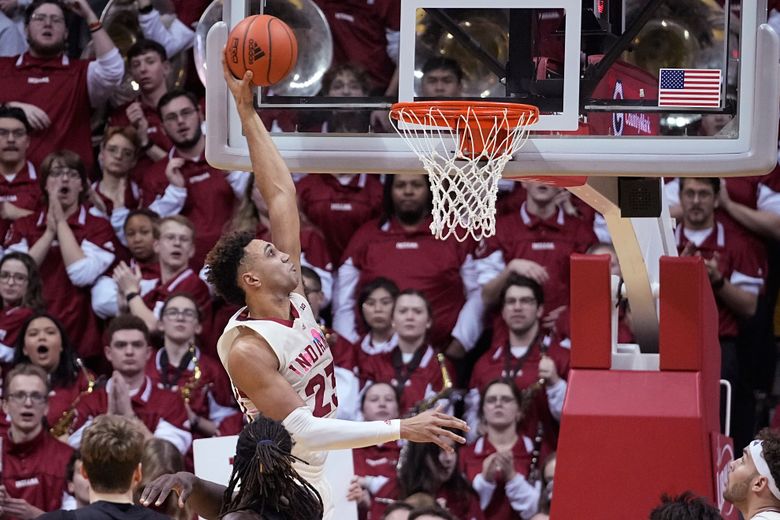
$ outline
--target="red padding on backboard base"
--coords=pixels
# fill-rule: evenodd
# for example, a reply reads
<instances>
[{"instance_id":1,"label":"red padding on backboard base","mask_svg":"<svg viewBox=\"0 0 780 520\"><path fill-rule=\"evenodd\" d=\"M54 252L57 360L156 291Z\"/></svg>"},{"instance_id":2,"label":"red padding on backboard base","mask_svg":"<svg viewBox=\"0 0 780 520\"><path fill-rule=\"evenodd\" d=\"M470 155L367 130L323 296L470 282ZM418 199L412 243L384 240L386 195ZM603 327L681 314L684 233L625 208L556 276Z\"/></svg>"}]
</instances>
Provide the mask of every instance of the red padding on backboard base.
<instances>
[{"instance_id":1,"label":"red padding on backboard base","mask_svg":"<svg viewBox=\"0 0 780 520\"><path fill-rule=\"evenodd\" d=\"M591 255L573 254L570 259L571 275L570 303L571 307L571 368L596 368L609 369L611 365L612 334L611 321L612 310L610 289L611 285L610 260L609 255Z\"/></svg>"},{"instance_id":2,"label":"red padding on backboard base","mask_svg":"<svg viewBox=\"0 0 780 520\"><path fill-rule=\"evenodd\" d=\"M529 182L535 182L561 188L574 187L582 186L587 182L588 178L587 176L507 176L508 179L520 182L524 181Z\"/></svg>"}]
</instances>

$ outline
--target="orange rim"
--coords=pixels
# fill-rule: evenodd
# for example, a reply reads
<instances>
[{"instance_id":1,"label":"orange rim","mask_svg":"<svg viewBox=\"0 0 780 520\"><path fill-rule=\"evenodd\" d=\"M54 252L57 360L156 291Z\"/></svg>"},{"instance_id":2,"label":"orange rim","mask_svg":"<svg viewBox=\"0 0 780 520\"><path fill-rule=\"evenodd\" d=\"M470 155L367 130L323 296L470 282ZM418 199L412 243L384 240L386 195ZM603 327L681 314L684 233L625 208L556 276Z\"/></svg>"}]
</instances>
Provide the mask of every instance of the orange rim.
<instances>
[{"instance_id":1,"label":"orange rim","mask_svg":"<svg viewBox=\"0 0 780 520\"><path fill-rule=\"evenodd\" d=\"M393 119L401 120L403 113L412 114L423 124L435 126L447 126L453 129L457 128L461 117L465 118L468 125L482 126L495 124L495 117L506 117L508 127L514 127L521 123L528 125L536 123L539 117L539 110L535 106L523 104L502 102L472 101L453 101L422 101L394 103L391 108L390 115ZM474 120L470 120L473 114Z\"/></svg>"}]
</instances>

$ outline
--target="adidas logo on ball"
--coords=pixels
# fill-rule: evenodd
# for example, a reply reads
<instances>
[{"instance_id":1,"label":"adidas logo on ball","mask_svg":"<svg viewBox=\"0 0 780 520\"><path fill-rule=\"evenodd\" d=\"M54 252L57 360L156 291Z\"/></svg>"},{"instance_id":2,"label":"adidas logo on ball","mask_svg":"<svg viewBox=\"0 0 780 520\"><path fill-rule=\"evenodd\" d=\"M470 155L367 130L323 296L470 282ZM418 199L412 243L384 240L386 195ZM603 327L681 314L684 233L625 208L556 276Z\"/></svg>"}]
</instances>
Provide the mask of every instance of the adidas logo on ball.
<instances>
[{"instance_id":1,"label":"adidas logo on ball","mask_svg":"<svg viewBox=\"0 0 780 520\"><path fill-rule=\"evenodd\" d=\"M248 59L250 65L259 60L265 56L265 51L259 46L255 40L249 40L249 54Z\"/></svg>"}]
</instances>

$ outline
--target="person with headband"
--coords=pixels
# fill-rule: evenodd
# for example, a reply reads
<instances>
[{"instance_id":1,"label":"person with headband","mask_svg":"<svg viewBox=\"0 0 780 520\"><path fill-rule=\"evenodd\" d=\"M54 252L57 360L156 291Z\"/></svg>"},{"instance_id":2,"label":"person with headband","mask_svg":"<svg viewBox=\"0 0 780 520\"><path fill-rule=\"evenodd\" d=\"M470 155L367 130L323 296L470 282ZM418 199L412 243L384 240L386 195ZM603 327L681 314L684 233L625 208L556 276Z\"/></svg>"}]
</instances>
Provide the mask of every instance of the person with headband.
<instances>
[{"instance_id":1,"label":"person with headband","mask_svg":"<svg viewBox=\"0 0 780 520\"><path fill-rule=\"evenodd\" d=\"M723 494L724 499L734 505L742 514L746 520L780 520L780 489L777 484L780 480L780 433L765 428L758 435L743 451L743 456L730 463L728 479Z\"/></svg>"}]
</instances>

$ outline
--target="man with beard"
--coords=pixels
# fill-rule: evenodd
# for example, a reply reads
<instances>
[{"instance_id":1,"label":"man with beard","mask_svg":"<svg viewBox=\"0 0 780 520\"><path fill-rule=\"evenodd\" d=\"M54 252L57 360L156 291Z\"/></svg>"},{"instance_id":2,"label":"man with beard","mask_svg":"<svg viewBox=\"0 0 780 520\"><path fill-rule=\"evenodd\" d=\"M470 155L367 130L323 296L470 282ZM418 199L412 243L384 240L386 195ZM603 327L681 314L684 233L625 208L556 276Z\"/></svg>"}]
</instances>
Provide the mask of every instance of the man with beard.
<instances>
[{"instance_id":1,"label":"man with beard","mask_svg":"<svg viewBox=\"0 0 780 520\"><path fill-rule=\"evenodd\" d=\"M349 341L355 342L360 339L356 318L356 298L365 284L378 277L385 277L395 282L401 290L414 289L421 291L430 302L435 318L429 338L432 345L452 357L460 358L474 346L482 331L482 307L472 255L474 247L473 242L458 242L453 238L441 241L432 236L430 229L431 194L427 178L418 174L389 175L384 192L384 217L366 223L355 233L345 251L334 291L334 329Z\"/></svg>"},{"instance_id":2,"label":"man with beard","mask_svg":"<svg viewBox=\"0 0 780 520\"><path fill-rule=\"evenodd\" d=\"M764 429L759 434L756 440L752 441L743 451L742 456L730 463L728 479L723 494L723 498L734 505L742 514L746 520L780 520L780 490L777 485L780 475L780 434L768 429Z\"/></svg>"},{"instance_id":3,"label":"man with beard","mask_svg":"<svg viewBox=\"0 0 780 520\"><path fill-rule=\"evenodd\" d=\"M35 167L27 158L27 153L30 143L30 133L32 129L23 111L19 108L4 106L0 106L0 175L0 237L4 237L10 222L30 214L32 210L36 209L41 198L41 192Z\"/></svg>"},{"instance_id":4,"label":"man with beard","mask_svg":"<svg viewBox=\"0 0 780 520\"><path fill-rule=\"evenodd\" d=\"M250 177L240 172L225 172L209 165L205 158L205 137L201 128L203 117L194 94L181 90L171 90L161 97L158 106L158 112L165 131L173 145L166 158L156 163L138 181L143 194L143 205L147 206L163 193L170 182L185 186L187 191L186 198L181 214L189 219L198 231L195 241L195 253L189 265L199 270L207 253L218 240L225 225L233 215L233 209L243 195Z\"/></svg>"},{"instance_id":5,"label":"man with beard","mask_svg":"<svg viewBox=\"0 0 780 520\"><path fill-rule=\"evenodd\" d=\"M731 382L734 397L731 415L732 435L737 450L742 449L754 436L754 403L751 367L746 361L750 346L739 348L739 321L752 316L757 308L758 294L763 289L766 267L758 257L755 248L750 247L743 235L728 228L716 219L715 213L720 189L720 180L716 178L686 178L680 180L680 198L682 210L682 218L675 231L678 252L682 256L700 256L704 261L718 309L718 332L721 349L721 377Z\"/></svg>"},{"instance_id":6,"label":"man with beard","mask_svg":"<svg viewBox=\"0 0 780 520\"><path fill-rule=\"evenodd\" d=\"M93 61L71 59L64 52L68 35L65 22L65 4L57 0L34 0L25 11L25 29L30 50L16 57L0 58L0 75L3 79L3 87L0 91L0 101L22 108L36 133L31 141L29 155L34 164L38 164L46 155L55 150L68 149L77 153L85 163L88 172L92 172L93 160L90 136L90 108L101 106L120 83L124 74L124 61L86 0L70 0L68 4L72 11L85 19L91 33L93 46L97 59Z\"/></svg>"}]
</instances>

